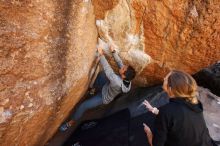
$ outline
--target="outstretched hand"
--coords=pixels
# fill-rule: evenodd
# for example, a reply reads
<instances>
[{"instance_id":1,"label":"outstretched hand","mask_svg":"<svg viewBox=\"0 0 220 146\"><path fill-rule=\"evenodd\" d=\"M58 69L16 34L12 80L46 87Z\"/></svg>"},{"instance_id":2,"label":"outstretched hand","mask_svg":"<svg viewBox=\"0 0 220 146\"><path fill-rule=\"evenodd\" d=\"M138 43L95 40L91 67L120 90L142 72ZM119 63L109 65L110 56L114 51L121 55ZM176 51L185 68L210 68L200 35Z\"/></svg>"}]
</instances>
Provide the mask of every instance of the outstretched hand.
<instances>
[{"instance_id":1,"label":"outstretched hand","mask_svg":"<svg viewBox=\"0 0 220 146\"><path fill-rule=\"evenodd\" d=\"M152 105L146 100L144 100L143 104L144 104L146 108L150 111L154 110L153 109Z\"/></svg>"},{"instance_id":2,"label":"outstretched hand","mask_svg":"<svg viewBox=\"0 0 220 146\"><path fill-rule=\"evenodd\" d=\"M147 109L154 114L156 114L156 116L159 112L159 110L155 107L154 107L146 100L145 99L143 103Z\"/></svg>"}]
</instances>

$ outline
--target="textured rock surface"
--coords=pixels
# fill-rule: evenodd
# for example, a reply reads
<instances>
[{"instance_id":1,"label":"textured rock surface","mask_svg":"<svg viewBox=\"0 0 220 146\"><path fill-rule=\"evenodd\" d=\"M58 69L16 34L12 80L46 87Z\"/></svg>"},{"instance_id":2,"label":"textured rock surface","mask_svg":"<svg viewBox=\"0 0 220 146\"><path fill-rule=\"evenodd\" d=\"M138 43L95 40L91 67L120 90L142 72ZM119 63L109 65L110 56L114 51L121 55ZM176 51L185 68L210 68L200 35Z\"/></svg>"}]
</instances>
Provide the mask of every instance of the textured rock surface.
<instances>
[{"instance_id":1,"label":"textured rock surface","mask_svg":"<svg viewBox=\"0 0 220 146\"><path fill-rule=\"evenodd\" d=\"M207 127L208 127L210 135L213 139L214 140L219 142L220 140L220 119L219 115L220 103L220 97L213 94L207 89L203 88L199 88L199 91L200 95L199 99L202 103L203 104L204 112L203 112Z\"/></svg>"},{"instance_id":2,"label":"textured rock surface","mask_svg":"<svg viewBox=\"0 0 220 146\"><path fill-rule=\"evenodd\" d=\"M207 68L203 69L194 75L194 77L199 85L204 87L210 89L215 95L220 96L220 60L219 62Z\"/></svg>"},{"instance_id":3,"label":"textured rock surface","mask_svg":"<svg viewBox=\"0 0 220 146\"><path fill-rule=\"evenodd\" d=\"M68 114L71 109L85 92L88 81L89 73L94 58L97 35L97 30L95 26L95 17L93 11L93 7L89 1L85 1L77 0L73 2L60 0L49 1L45 0L31 1L27 0L23 1L13 1L0 1L0 146L21 146L44 145L49 138L54 134L60 124Z\"/></svg>"},{"instance_id":4,"label":"textured rock surface","mask_svg":"<svg viewBox=\"0 0 220 146\"><path fill-rule=\"evenodd\" d=\"M190 73L194 73L220 59L220 20L218 19L220 16L220 1L201 1L179 0L174 1L141 0L107 0L103 3L102 0L93 0L99 33L101 38L105 40L113 43L119 47L121 52L121 56L130 63L134 65L139 73L137 80L146 85L149 85L161 82L165 74L172 69L180 69Z\"/></svg>"},{"instance_id":5,"label":"textured rock surface","mask_svg":"<svg viewBox=\"0 0 220 146\"><path fill-rule=\"evenodd\" d=\"M97 35L96 23L98 27L99 37L120 47L120 54L124 60L135 66L139 74L136 80L139 84L150 85L160 83L167 72L171 69L179 69L184 70L190 73L194 73L202 68L212 64L220 58L220 19L220 1L202 1L178 0L174 1L144 0L62 0L39 0L35 1L27 0L20 1L16 0L2 0L0 3L0 145L19 145L23 146L28 145L43 145L52 136L73 106L79 101L85 91L88 84L89 74L94 58Z\"/></svg>"}]
</instances>

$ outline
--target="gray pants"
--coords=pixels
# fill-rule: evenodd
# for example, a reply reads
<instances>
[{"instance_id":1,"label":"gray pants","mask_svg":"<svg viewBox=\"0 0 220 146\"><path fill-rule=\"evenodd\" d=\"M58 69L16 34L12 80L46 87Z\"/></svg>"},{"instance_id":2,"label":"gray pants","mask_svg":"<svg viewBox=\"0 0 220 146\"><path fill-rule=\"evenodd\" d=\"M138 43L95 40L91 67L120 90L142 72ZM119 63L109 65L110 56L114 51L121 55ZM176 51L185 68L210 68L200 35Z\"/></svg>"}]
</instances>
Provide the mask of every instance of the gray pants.
<instances>
[{"instance_id":1,"label":"gray pants","mask_svg":"<svg viewBox=\"0 0 220 146\"><path fill-rule=\"evenodd\" d=\"M88 99L81 103L74 113L73 114L71 118L71 119L76 121L80 119L86 110L91 109L103 104L102 95L102 88L108 81L109 83L109 81L106 76L104 72L100 72L97 77L94 84L94 88L96 89L97 93L92 97Z\"/></svg>"}]
</instances>

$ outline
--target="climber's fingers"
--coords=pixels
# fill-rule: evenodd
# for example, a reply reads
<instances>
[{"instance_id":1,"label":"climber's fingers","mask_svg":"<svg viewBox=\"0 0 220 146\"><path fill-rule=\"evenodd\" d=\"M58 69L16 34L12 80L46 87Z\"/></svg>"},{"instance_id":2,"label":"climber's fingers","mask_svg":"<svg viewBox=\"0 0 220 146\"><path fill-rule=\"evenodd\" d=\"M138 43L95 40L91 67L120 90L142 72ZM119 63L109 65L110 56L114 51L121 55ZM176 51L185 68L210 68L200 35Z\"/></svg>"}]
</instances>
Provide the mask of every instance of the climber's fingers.
<instances>
[{"instance_id":1,"label":"climber's fingers","mask_svg":"<svg viewBox=\"0 0 220 146\"><path fill-rule=\"evenodd\" d=\"M110 50L112 53L115 49L113 45L110 45Z\"/></svg>"},{"instance_id":2,"label":"climber's fingers","mask_svg":"<svg viewBox=\"0 0 220 146\"><path fill-rule=\"evenodd\" d=\"M105 54L103 53L103 49L100 47L98 47L97 50L100 55L101 55Z\"/></svg>"}]
</instances>

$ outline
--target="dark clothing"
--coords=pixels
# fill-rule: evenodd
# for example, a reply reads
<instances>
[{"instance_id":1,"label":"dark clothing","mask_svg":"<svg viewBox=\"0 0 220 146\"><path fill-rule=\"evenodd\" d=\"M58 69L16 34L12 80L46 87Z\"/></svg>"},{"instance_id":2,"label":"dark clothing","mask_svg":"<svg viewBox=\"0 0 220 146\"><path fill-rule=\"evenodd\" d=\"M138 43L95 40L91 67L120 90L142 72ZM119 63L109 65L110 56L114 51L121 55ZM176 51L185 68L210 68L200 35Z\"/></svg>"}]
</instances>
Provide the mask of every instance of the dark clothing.
<instances>
[{"instance_id":1,"label":"dark clothing","mask_svg":"<svg viewBox=\"0 0 220 146\"><path fill-rule=\"evenodd\" d=\"M171 98L169 103L159 108L159 113L156 117L155 126L155 130L153 140L153 146L213 146L203 115L203 108L201 103L197 104L192 104L188 102L181 98Z\"/></svg>"}]
</instances>

